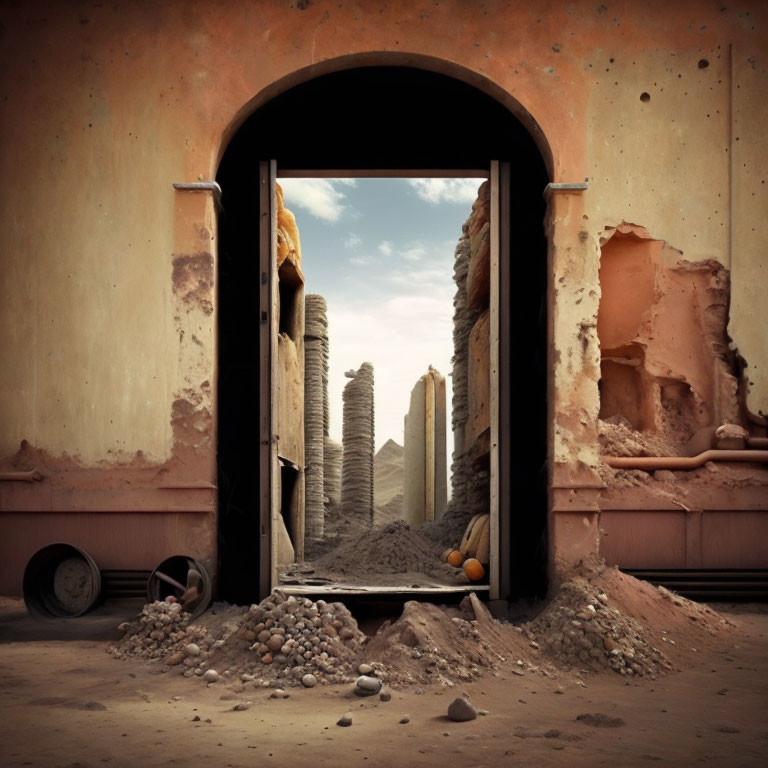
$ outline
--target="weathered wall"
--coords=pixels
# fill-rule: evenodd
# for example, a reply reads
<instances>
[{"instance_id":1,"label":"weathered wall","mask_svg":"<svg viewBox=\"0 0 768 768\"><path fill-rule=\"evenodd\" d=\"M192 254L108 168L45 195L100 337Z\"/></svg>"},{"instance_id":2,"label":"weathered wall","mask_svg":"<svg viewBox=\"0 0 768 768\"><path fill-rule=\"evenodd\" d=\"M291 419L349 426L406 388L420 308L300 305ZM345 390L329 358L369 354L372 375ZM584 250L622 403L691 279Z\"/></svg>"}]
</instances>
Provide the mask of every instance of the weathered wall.
<instances>
[{"instance_id":1,"label":"weathered wall","mask_svg":"<svg viewBox=\"0 0 768 768\"><path fill-rule=\"evenodd\" d=\"M425 493L424 482L426 471L425 432L424 428L426 399L425 395L426 377L421 377L411 390L408 414L404 416L403 497L403 518L412 525L419 525L425 521Z\"/></svg>"},{"instance_id":2,"label":"weathered wall","mask_svg":"<svg viewBox=\"0 0 768 768\"><path fill-rule=\"evenodd\" d=\"M0 11L5 64L0 75L0 173L6 182L0 194L0 221L4 231L0 268L0 345L6 356L0 371L0 456L12 457L23 438L57 458L111 473L133 461L166 468L165 479L193 475L212 484L215 477L215 213L209 193L173 192L172 182L214 178L222 150L243 117L281 88L306 76L357 63L409 63L460 76L488 90L524 119L539 141L556 182L590 181L587 192L552 195L548 219L551 268L551 423L554 505L590 514L592 501L565 502L571 483L589 484L587 468L596 467L599 359L597 336L599 236L606 226L631 220L681 251L687 260L716 259L732 269L731 336L748 363L750 409L768 411L766 241L768 151L765 145L768 6L757 0L722 4L576 0L569 2L395 0L388 4L230 0L208 5L185 0L163 3L143 2L125 4L19 2ZM41 492L39 485L4 491L3 510L13 509ZM196 423L195 462L172 462L184 445L187 422ZM209 492L204 502L213 514L214 498Z\"/></svg>"}]
</instances>

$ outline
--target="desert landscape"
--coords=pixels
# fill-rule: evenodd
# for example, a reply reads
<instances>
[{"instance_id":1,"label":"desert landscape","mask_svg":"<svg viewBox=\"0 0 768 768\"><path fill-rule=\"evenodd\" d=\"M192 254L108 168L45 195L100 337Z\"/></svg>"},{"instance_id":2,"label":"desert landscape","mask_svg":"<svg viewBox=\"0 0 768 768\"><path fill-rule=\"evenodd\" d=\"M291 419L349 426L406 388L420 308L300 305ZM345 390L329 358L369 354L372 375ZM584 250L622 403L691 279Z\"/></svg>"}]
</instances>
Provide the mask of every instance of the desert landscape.
<instances>
[{"instance_id":1,"label":"desert landscape","mask_svg":"<svg viewBox=\"0 0 768 768\"><path fill-rule=\"evenodd\" d=\"M277 591L259 606L239 607L218 603L192 622L166 604L114 600L83 619L32 621L20 600L3 598L0 608L0 734L6 766L190 766L311 765L432 766L454 759L476 766L597 765L762 766L768 742L766 690L768 614L763 604L700 605L595 563L570 574L549 603L495 620L476 598L446 607L412 601L385 609L292 598ZM268 627L285 642L287 616L311 619L337 637L330 667L279 650L264 664L254 631L266 613L279 618ZM158 615L180 614L171 631L154 629Z\"/></svg>"}]
</instances>

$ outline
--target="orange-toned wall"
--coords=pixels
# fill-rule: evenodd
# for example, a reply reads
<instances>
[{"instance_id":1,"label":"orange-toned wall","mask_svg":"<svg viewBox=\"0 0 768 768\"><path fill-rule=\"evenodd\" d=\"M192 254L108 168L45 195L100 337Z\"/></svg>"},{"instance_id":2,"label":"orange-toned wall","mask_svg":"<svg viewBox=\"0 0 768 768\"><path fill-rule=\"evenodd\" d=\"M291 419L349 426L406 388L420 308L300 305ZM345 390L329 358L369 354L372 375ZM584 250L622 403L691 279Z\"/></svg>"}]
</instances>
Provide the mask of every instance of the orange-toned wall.
<instances>
[{"instance_id":1,"label":"orange-toned wall","mask_svg":"<svg viewBox=\"0 0 768 768\"><path fill-rule=\"evenodd\" d=\"M141 470L138 492L196 484L194 508L205 508L208 528L215 531L216 220L210 193L173 191L172 182L213 179L226 142L249 112L285 87L318 73L366 63L412 64L462 77L504 102L525 121L537 138L556 182L590 182L586 192L552 194L547 224L550 242L551 438L553 509L579 512L579 549L597 546L596 497L591 490L597 458L599 352L596 332L600 232L625 220L639 224L692 259L716 258L733 270L731 333L747 361L752 410L768 409L768 354L761 340L768 334L765 217L768 201L766 144L768 6L756 0L722 8L718 4L576 0L565 2L433 0L349 1L225 0L215 3L142 0L123 4L20 2L0 9L4 64L0 78L0 223L0 345L6 356L0 371L0 457L11 458L26 438L44 465L65 467L39 484L1 483L0 510L4 527L14 509L47 509L50 496L66 492L69 508L88 505L95 485L122 487L127 466ZM19 574L3 572L0 591L18 590ZM66 521L45 530L62 539L70 529ZM215 559L215 535L208 535L201 547ZM3 536L0 561L7 560L14 542ZM554 547L568 528L552 525ZM85 481L83 471L109 480Z\"/></svg>"}]
</instances>

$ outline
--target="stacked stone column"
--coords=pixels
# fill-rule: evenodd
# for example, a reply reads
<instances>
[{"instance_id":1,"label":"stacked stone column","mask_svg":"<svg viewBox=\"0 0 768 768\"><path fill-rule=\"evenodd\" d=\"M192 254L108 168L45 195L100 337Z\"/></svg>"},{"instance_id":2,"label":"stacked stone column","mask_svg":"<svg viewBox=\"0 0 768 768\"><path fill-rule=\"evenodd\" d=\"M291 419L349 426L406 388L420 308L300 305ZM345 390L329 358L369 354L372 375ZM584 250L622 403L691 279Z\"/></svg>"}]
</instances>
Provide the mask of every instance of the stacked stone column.
<instances>
[{"instance_id":1,"label":"stacked stone column","mask_svg":"<svg viewBox=\"0 0 768 768\"><path fill-rule=\"evenodd\" d=\"M469 470L463 458L464 442L464 430L468 415L468 339L478 312L470 310L467 305L466 286L470 252L470 242L467 223L455 250L454 278L457 288L454 300L453 333L454 348L452 380L453 389L452 400L452 427L454 435L454 448L452 466L452 491L451 506L463 510L467 502L467 485L469 481Z\"/></svg>"},{"instance_id":2,"label":"stacked stone column","mask_svg":"<svg viewBox=\"0 0 768 768\"><path fill-rule=\"evenodd\" d=\"M343 441L341 504L345 515L358 520L366 520L372 526L374 511L374 391L373 366L365 361L358 371L348 371L345 375L351 379L344 389L343 396Z\"/></svg>"},{"instance_id":3,"label":"stacked stone column","mask_svg":"<svg viewBox=\"0 0 768 768\"><path fill-rule=\"evenodd\" d=\"M328 330L326 301L321 295L309 294L305 300L305 342L304 346L305 362L305 416L304 420L305 436L305 537L311 541L320 541L324 534L324 463L324 447L327 430L328 397L327 392L328 370Z\"/></svg>"},{"instance_id":4,"label":"stacked stone column","mask_svg":"<svg viewBox=\"0 0 768 768\"><path fill-rule=\"evenodd\" d=\"M484 340L488 337L487 327L483 325L483 315L487 314L490 274L489 239L489 189L487 181L480 188L470 216L465 223L455 251L454 276L456 291L454 302L454 334L452 421L454 436L454 449L452 465L452 494L450 508L465 512L478 512L487 511L489 501L488 490L488 471L476 462L482 452L478 438L478 425L474 423L471 405L473 390L479 373L471 354L473 335L477 337L485 330Z\"/></svg>"},{"instance_id":5,"label":"stacked stone column","mask_svg":"<svg viewBox=\"0 0 768 768\"><path fill-rule=\"evenodd\" d=\"M343 450L341 445L327 436L324 441L324 493L328 504L334 506L340 504L341 498L342 454Z\"/></svg>"}]
</instances>

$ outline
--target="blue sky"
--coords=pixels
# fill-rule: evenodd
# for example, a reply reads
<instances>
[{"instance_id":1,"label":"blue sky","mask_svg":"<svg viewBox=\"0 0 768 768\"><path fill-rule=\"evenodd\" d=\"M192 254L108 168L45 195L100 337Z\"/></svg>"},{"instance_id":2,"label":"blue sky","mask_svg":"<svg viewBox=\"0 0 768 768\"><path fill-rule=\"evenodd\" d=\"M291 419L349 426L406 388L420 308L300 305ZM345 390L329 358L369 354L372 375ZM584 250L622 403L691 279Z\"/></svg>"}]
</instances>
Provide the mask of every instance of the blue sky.
<instances>
[{"instance_id":1,"label":"blue sky","mask_svg":"<svg viewBox=\"0 0 768 768\"><path fill-rule=\"evenodd\" d=\"M413 385L432 363L446 378L448 401L447 421L450 426L450 370L454 285L452 277L455 246L482 179L278 179L284 191L285 205L295 214L300 233L306 293L320 293L328 303L330 347L329 393L332 438L341 442L342 390L347 381L343 372L368 360L374 365L376 450L390 438L403 443L403 422ZM449 462L453 443L449 428L448 442Z\"/></svg>"}]
</instances>

